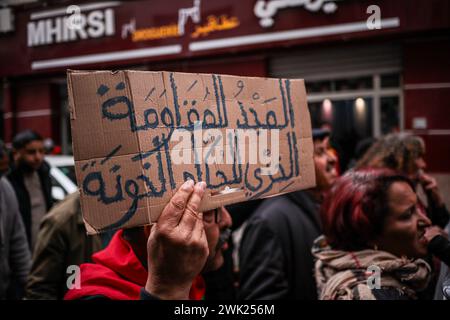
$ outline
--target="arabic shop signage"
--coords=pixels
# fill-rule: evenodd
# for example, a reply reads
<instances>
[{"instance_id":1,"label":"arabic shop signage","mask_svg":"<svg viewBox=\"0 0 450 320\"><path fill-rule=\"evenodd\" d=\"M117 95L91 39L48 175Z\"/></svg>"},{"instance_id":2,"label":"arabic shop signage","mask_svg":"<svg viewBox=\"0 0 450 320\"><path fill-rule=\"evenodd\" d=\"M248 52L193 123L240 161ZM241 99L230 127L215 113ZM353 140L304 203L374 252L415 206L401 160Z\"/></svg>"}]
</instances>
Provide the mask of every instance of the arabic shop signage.
<instances>
[{"instance_id":1,"label":"arabic shop signage","mask_svg":"<svg viewBox=\"0 0 450 320\"><path fill-rule=\"evenodd\" d=\"M298 7L303 7L307 10L311 12L318 12L322 10L323 12L328 14L333 13L337 10L337 6L335 2L340 0L257 0L254 9L254 13L260 20L260 27L267 28L273 26L274 22L274 17L279 10L287 8Z\"/></svg>"},{"instance_id":2,"label":"arabic shop signage","mask_svg":"<svg viewBox=\"0 0 450 320\"><path fill-rule=\"evenodd\" d=\"M229 48L246 50L275 47L279 44L294 45L308 42L319 37L338 38L344 33L351 37L361 37L363 32L373 37L385 31L371 31L367 27L366 3L361 1L325 0L220 0L213 1L187 0L173 1L172 7L167 7L165 0L153 1L115 1L84 3L79 5L77 29L69 27L73 14L67 12L67 7L29 12L19 12L17 34L13 37L1 37L0 46L11 48L10 52L0 52L0 61L9 61L1 66L0 75L25 74L33 70L62 69L77 66L93 65L99 63L115 66L138 63L137 58L149 61L166 60L170 58L228 52ZM405 29L405 25L400 25L399 10L403 7L400 2L395 6L386 4L388 0L384 0L379 2L383 10L382 29L395 28L400 32ZM29 54L18 57L17 53L25 46L30 47ZM328 16L334 12L334 17Z\"/></svg>"},{"instance_id":3,"label":"arabic shop signage","mask_svg":"<svg viewBox=\"0 0 450 320\"><path fill-rule=\"evenodd\" d=\"M31 47L109 36L115 35L115 17L113 8L106 8L89 12L79 10L86 6L69 6L75 7L76 11L57 10L59 14L48 15L32 14L27 26L27 46ZM135 16L128 22L121 25L121 36L123 40L129 38L135 42L182 37L186 34L185 25L190 19L195 25L194 32L190 33L190 39L197 39L206 37L213 33L238 28L241 22L237 16L229 16L225 14L215 15L209 15L202 22L201 15L201 0L193 0L193 7L179 8L177 18L171 23L159 26L150 26L137 29ZM253 10L254 15L258 18L260 27L265 28L272 27L275 23L275 17L279 11L289 8L301 7L311 12L334 13L337 9L336 0L257 0L254 5ZM73 25L74 18L78 24ZM92 7L99 4L93 2Z\"/></svg>"},{"instance_id":4,"label":"arabic shop signage","mask_svg":"<svg viewBox=\"0 0 450 320\"><path fill-rule=\"evenodd\" d=\"M260 18L259 25L265 29L274 25L274 17L279 10L287 8L302 7L311 12L317 12L322 11L327 14L334 13L337 9L337 4L334 2L342 0L257 0L253 10L256 17ZM194 0L194 7L179 9L178 14L178 23L156 27L140 29L136 30L135 19L128 25L124 25L122 38L126 37L127 32L132 33L132 38L133 42L178 37L184 35L184 26L188 18L191 17L193 22L198 23L201 19L197 16L201 13L200 0ZM229 30L238 27L240 23L238 18L234 16L230 18L225 15L218 16L210 15L207 19L207 23L203 25L196 25L195 32L191 34L191 38L197 38L201 36L206 36L215 31ZM187 9L192 9L190 14Z\"/></svg>"},{"instance_id":5,"label":"arabic shop signage","mask_svg":"<svg viewBox=\"0 0 450 320\"><path fill-rule=\"evenodd\" d=\"M204 24L195 26L195 31L189 35L190 37L195 39L201 37L205 37L214 32L233 29L238 27L240 23L238 18L234 16L230 18L226 15L222 15L218 17L214 15L207 16L207 22ZM140 29L132 31L132 41L134 42L151 40L162 39L173 37L181 37L178 24L173 23L173 24L156 27Z\"/></svg>"},{"instance_id":6,"label":"arabic shop signage","mask_svg":"<svg viewBox=\"0 0 450 320\"><path fill-rule=\"evenodd\" d=\"M133 20L122 28L122 38L126 38L128 33L131 33L133 42L179 37L185 35L184 26L190 17L195 24L200 23L201 4L201 0L194 0L194 6L191 8L183 8L178 10L178 22L167 25L140 29L136 29L136 22ZM287 8L302 7L311 12L317 12L322 11L327 14L334 13L337 9L336 1L343 1L341 0L257 0L254 6L253 13L260 19L259 23L261 27L266 28L270 27L274 25L274 18L278 11ZM195 32L191 33L191 38L205 37L213 32L234 29L240 25L239 17L233 16L229 18L226 14L219 17L213 15L209 15L205 24L195 26Z\"/></svg>"}]
</instances>

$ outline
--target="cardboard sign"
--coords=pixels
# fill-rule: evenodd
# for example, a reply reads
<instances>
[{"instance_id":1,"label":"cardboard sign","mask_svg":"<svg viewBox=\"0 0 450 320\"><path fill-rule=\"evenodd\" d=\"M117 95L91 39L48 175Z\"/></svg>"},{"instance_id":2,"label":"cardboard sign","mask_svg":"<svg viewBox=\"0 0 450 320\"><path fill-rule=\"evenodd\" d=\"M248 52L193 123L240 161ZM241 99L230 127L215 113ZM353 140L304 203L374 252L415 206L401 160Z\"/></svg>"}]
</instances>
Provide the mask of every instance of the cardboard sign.
<instances>
[{"instance_id":1,"label":"cardboard sign","mask_svg":"<svg viewBox=\"0 0 450 320\"><path fill-rule=\"evenodd\" d=\"M143 225L156 222L161 212L172 196L186 179L207 182L207 190L201 204L202 211L252 199L267 197L315 186L310 117L307 107L304 80L298 80L243 77L209 74L194 74L167 72L117 71L68 71L68 85L73 143L77 180L80 190L82 211L88 233L96 233L108 230Z\"/></svg>"}]
</instances>

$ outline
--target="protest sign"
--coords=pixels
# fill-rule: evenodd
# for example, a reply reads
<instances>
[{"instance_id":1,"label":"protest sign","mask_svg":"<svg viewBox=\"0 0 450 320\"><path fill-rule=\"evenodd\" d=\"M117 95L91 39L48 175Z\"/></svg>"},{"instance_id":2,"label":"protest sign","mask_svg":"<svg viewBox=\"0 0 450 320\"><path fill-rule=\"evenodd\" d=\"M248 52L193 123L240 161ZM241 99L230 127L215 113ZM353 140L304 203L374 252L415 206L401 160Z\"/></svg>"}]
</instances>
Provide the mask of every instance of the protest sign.
<instances>
[{"instance_id":1,"label":"protest sign","mask_svg":"<svg viewBox=\"0 0 450 320\"><path fill-rule=\"evenodd\" d=\"M201 210L209 210L225 205L313 187L315 183L310 117L306 103L306 94L303 80L244 77L210 74L195 74L168 72L123 71L67 71L73 145L77 180L80 191L83 216L88 233L96 233L108 230L154 223L173 194L186 179L207 182L207 190L201 205Z\"/></svg>"}]
</instances>

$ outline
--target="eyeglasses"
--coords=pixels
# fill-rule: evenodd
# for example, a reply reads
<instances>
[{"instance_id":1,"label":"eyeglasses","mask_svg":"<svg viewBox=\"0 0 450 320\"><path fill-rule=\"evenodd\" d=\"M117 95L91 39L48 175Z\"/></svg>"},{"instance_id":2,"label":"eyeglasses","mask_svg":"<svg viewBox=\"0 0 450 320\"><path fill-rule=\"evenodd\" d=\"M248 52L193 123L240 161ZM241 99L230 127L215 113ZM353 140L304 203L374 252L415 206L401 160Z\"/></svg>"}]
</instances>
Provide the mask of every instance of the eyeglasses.
<instances>
[{"instance_id":1,"label":"eyeglasses","mask_svg":"<svg viewBox=\"0 0 450 320\"><path fill-rule=\"evenodd\" d=\"M217 224L221 223L222 219L222 217L221 208L217 208L203 213L203 220L208 223L212 223L214 222Z\"/></svg>"}]
</instances>

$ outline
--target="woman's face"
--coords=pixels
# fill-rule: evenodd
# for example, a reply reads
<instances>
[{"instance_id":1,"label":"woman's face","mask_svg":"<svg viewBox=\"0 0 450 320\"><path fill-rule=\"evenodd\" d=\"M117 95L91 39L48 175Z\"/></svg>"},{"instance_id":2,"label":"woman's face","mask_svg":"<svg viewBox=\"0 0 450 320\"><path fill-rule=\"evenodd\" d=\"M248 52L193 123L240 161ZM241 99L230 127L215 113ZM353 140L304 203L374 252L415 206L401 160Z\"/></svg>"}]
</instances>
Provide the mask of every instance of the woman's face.
<instances>
[{"instance_id":1,"label":"woman's face","mask_svg":"<svg viewBox=\"0 0 450 320\"><path fill-rule=\"evenodd\" d=\"M412 258L424 257L427 253L427 243L424 236L425 228L431 225L430 221L426 216L417 206L417 197L410 185L404 182L394 182L390 187L388 191L388 201L389 213L385 221L382 233L378 238L375 244L382 250L392 253L400 257L405 256Z\"/></svg>"}]
</instances>

